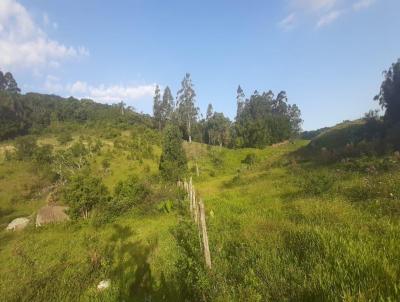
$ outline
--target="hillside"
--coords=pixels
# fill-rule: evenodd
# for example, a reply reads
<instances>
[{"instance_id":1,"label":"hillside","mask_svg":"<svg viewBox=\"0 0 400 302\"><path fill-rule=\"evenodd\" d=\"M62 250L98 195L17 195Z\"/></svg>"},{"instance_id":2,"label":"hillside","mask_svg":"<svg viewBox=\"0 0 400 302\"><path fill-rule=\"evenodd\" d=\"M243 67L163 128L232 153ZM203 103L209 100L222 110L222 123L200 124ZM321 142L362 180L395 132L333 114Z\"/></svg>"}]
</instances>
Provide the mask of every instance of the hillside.
<instances>
[{"instance_id":1,"label":"hillside","mask_svg":"<svg viewBox=\"0 0 400 302\"><path fill-rule=\"evenodd\" d=\"M114 129L115 137L111 139L103 138L94 128L72 134L72 140L65 145L59 143L54 134L40 135L38 145L51 144L57 150L66 150L79 141L88 146L90 140L101 139L101 149L89 157L90 172L101 177L111 193L119 181L123 181L133 174L146 183L151 191L145 202L111 216L99 210L88 220L74 220L65 223L36 228L32 224L22 231L9 233L3 230L11 218L32 215L46 202L50 180L43 176L31 161L1 160L0 192L1 222L0 275L1 279L0 292L6 301L81 300L117 301L123 299L138 301L149 299L153 301L198 301L202 298L209 301L320 300L335 300L339 295L345 300L359 300L400 299L397 289L400 272L398 265L400 240L399 205L400 192L397 185L400 178L400 158L393 156L356 159L328 166L300 159L295 151L307 145L307 140L261 149L229 149L194 143L184 145L189 162L189 169L199 194L205 202L211 254L213 265L212 271L207 271L198 250L198 241L186 217L188 204L172 186L168 189L157 180L160 145L156 134L133 126L125 130ZM111 279L111 289L99 292L96 288L99 280ZM151 149L142 145L132 154L131 141L152 141ZM2 144L2 150L13 148L11 140ZM104 157L109 159L109 168L105 170L102 164ZM57 203L64 204L62 195ZM146 155L145 149L153 151Z\"/></svg>"}]
</instances>

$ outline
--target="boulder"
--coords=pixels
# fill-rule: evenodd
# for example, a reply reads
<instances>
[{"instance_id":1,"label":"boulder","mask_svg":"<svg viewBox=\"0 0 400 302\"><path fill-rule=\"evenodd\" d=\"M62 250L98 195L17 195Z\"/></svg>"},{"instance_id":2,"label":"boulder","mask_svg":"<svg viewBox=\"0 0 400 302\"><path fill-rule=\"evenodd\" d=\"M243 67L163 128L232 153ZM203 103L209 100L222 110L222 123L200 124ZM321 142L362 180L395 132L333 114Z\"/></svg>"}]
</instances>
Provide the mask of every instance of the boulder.
<instances>
[{"instance_id":1,"label":"boulder","mask_svg":"<svg viewBox=\"0 0 400 302\"><path fill-rule=\"evenodd\" d=\"M45 224L62 222L65 221L69 220L69 217L65 212L68 208L69 207L50 205L42 207L39 211L38 211L36 219L36 227L41 226Z\"/></svg>"},{"instance_id":2,"label":"boulder","mask_svg":"<svg viewBox=\"0 0 400 302\"><path fill-rule=\"evenodd\" d=\"M107 280L104 280L100 281L98 285L97 284L97 288L100 292L101 291L108 288L110 286L111 282L108 278Z\"/></svg>"},{"instance_id":3,"label":"boulder","mask_svg":"<svg viewBox=\"0 0 400 302\"><path fill-rule=\"evenodd\" d=\"M9 223L6 229L7 230L12 231L24 229L29 223L30 220L28 218L24 217L14 219L11 223Z\"/></svg>"}]
</instances>

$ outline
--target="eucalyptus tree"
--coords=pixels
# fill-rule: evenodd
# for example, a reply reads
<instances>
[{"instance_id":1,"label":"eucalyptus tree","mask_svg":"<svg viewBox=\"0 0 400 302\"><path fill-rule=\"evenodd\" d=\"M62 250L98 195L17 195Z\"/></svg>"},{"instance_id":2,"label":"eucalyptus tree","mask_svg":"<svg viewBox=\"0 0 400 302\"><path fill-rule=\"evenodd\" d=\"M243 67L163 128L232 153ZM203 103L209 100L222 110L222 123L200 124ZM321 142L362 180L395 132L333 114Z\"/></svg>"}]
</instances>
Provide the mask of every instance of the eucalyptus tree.
<instances>
[{"instance_id":1,"label":"eucalyptus tree","mask_svg":"<svg viewBox=\"0 0 400 302\"><path fill-rule=\"evenodd\" d=\"M192 140L192 129L194 125L197 121L199 109L196 105L196 95L192 81L189 73L186 74L181 83L181 89L177 93L177 99L176 97L177 105L177 116L179 124L185 135L188 139L190 144Z\"/></svg>"}]
</instances>

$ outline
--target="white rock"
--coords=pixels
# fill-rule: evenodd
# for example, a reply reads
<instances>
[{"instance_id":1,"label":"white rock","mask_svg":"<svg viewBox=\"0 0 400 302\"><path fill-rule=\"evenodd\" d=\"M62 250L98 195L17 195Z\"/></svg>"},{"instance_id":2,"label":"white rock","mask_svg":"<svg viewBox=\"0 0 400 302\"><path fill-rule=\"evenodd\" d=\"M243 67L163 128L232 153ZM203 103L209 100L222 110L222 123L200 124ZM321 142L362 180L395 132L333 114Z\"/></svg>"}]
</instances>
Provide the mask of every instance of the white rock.
<instances>
[{"instance_id":1,"label":"white rock","mask_svg":"<svg viewBox=\"0 0 400 302\"><path fill-rule=\"evenodd\" d=\"M10 223L8 225L6 229L6 230L13 231L23 229L28 225L29 221L29 219L24 217L20 217L15 219Z\"/></svg>"},{"instance_id":2,"label":"white rock","mask_svg":"<svg viewBox=\"0 0 400 302\"><path fill-rule=\"evenodd\" d=\"M97 289L101 291L102 290L106 289L110 286L111 282L108 278L107 280L104 280L100 281L98 285L97 284Z\"/></svg>"}]
</instances>

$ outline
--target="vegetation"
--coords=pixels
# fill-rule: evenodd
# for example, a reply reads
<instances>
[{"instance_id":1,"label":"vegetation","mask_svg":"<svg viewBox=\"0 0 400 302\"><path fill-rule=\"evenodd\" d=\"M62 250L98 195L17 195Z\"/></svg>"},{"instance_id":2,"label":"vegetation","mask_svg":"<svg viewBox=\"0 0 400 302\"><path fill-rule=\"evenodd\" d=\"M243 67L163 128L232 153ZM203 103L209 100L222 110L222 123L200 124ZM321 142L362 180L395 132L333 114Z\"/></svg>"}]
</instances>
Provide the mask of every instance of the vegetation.
<instances>
[{"instance_id":1,"label":"vegetation","mask_svg":"<svg viewBox=\"0 0 400 302\"><path fill-rule=\"evenodd\" d=\"M179 130L176 126L170 125L165 129L163 142L162 151L159 168L161 176L164 180L171 181L176 181L181 180L185 175L187 171L187 161L185 153L183 149L181 139L181 135Z\"/></svg>"},{"instance_id":2,"label":"vegetation","mask_svg":"<svg viewBox=\"0 0 400 302\"><path fill-rule=\"evenodd\" d=\"M175 106L170 88L165 88L162 98L159 88L154 100L154 118L136 113L122 102L116 105L101 105L88 100L67 99L36 94L21 95L16 91L0 91L1 120L0 169L0 296L3 301L271 301L400 301L400 249L400 170L398 102L399 70L397 62L386 74L378 99L386 110L383 117L373 111L356 121L349 121L309 134L312 141L296 139L301 125L300 112L296 105L289 105L284 91L275 97L271 92L255 93L246 101L242 88L238 87L236 120L232 122L221 113L215 112L210 103L205 119L199 120L194 88L189 75L185 76ZM191 179L204 203L212 263L211 270L205 265L196 225L189 213L189 202L175 182L186 178ZM71 221L35 227L35 217L42 206L67 205ZM13 232L4 230L12 219L25 216L31 220L25 229ZM110 287L103 290L96 288L101 280L110 280Z\"/></svg>"}]
</instances>

